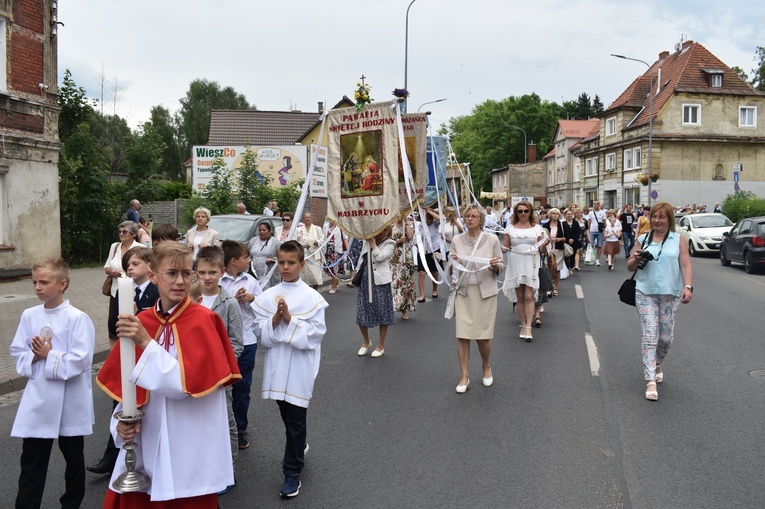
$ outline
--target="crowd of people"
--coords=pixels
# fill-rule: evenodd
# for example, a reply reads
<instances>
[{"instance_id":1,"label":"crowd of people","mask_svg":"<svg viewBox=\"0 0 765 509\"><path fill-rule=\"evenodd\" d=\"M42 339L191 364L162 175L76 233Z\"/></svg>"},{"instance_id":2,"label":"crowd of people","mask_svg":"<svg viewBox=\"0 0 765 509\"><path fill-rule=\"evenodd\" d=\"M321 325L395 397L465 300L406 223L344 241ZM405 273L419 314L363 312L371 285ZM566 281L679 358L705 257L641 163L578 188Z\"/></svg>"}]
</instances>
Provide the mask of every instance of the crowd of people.
<instances>
[{"instance_id":1,"label":"crowd of people","mask_svg":"<svg viewBox=\"0 0 765 509\"><path fill-rule=\"evenodd\" d=\"M498 213L474 204L461 210L421 208L365 239L351 239L332 221L318 227L308 211L293 229L294 213L280 211L281 227L261 222L257 236L245 243L221 239L209 225L210 211L202 206L193 212L195 223L182 243L173 225L148 226L152 239L142 241L139 221L120 222L105 264L104 294L109 297L108 332L112 348L119 337L133 339L137 364L130 377L143 418L130 424L113 417L103 457L85 468L82 436L91 434L94 421L90 376L95 334L91 319L71 306L64 297L70 273L63 259L44 259L33 267L34 288L43 304L25 311L11 348L19 373L31 380L21 402L12 434L24 439L18 497L39 507L53 438L58 440L67 463L66 491L61 502L77 508L84 495L84 470L117 478L126 471L124 444L139 443L138 464L153 478L148 493L122 493L110 483L103 507L141 506L156 501L171 501L179 507L216 507L218 497L234 487L238 454L249 447L248 414L257 345L265 349L262 398L276 400L286 430L281 497L298 496L306 451L306 414L319 368L327 302L317 291L325 273L331 279L329 294L337 293L341 277L347 276L346 286L356 287L356 321L363 339L357 355L382 358L387 334L398 313L407 321L420 304L438 299L441 285L450 289L446 309L453 309L459 377L456 392L463 395L470 386L468 365L472 340L476 342L482 363L482 385L489 388L494 382L490 359L500 293L508 298L518 313L521 340L533 341L533 329L541 327L544 305L560 294L560 284L583 263L600 267L603 253L610 271L623 251L629 271L636 271L635 301L642 328L642 354L647 400L658 400L657 384L664 382L662 363L671 344L677 307L693 299L692 270L687 247L674 230L674 208L666 203L604 211L596 200L592 207L536 208L525 200ZM113 348L97 378L98 385L114 400L114 412L123 411L119 348ZM133 280L133 314L119 311L118 279L128 276ZM192 437L214 444L215 453L203 453L182 444ZM369 335L372 328L379 329L376 346ZM135 216L140 205L133 201L130 216ZM425 282L432 279L429 301ZM276 202L265 206L273 214Z\"/></svg>"}]
</instances>

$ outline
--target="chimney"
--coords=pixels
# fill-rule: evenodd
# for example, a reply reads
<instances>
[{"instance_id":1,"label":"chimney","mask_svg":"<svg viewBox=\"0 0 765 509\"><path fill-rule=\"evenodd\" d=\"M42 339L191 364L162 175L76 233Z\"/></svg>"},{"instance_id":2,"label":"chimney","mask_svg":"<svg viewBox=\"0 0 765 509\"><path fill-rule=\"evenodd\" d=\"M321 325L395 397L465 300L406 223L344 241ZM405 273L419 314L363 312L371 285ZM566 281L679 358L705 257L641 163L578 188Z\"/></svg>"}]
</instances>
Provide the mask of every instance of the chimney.
<instances>
[{"instance_id":1,"label":"chimney","mask_svg":"<svg viewBox=\"0 0 765 509\"><path fill-rule=\"evenodd\" d=\"M319 101L318 104L318 112L320 115L324 113L324 103L321 101Z\"/></svg>"},{"instance_id":2,"label":"chimney","mask_svg":"<svg viewBox=\"0 0 765 509\"><path fill-rule=\"evenodd\" d=\"M537 158L537 148L535 144L531 143L528 147L527 157L527 161L528 163L532 163L536 162Z\"/></svg>"},{"instance_id":3,"label":"chimney","mask_svg":"<svg viewBox=\"0 0 765 509\"><path fill-rule=\"evenodd\" d=\"M668 57L669 55L669 51L662 51L659 55L659 60L662 60Z\"/></svg>"}]
</instances>

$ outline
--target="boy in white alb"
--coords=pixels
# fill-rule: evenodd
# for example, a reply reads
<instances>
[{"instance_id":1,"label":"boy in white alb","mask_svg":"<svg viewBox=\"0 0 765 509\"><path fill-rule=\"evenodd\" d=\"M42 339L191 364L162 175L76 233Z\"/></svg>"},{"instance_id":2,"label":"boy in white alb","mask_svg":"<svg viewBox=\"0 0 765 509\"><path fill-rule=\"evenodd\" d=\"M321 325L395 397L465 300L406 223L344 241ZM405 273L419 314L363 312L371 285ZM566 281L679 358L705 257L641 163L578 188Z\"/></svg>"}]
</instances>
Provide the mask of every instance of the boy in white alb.
<instances>
[{"instance_id":1,"label":"boy in white alb","mask_svg":"<svg viewBox=\"0 0 765 509\"><path fill-rule=\"evenodd\" d=\"M263 292L251 305L255 315L255 327L260 339L260 345L266 349L264 365L262 398L276 400L286 429L287 438L283 460L284 484L280 492L281 497L293 497L299 494L300 476L304 463L304 455L306 448L306 415L320 363L321 343L326 332L325 311L328 304L318 293L300 279L300 273L305 264L303 247L292 239L280 245L277 252L278 268L283 282Z\"/></svg>"},{"instance_id":2,"label":"boy in white alb","mask_svg":"<svg viewBox=\"0 0 765 509\"><path fill-rule=\"evenodd\" d=\"M62 508L79 508L85 493L84 435L91 435L94 422L94 414L91 383L91 369L95 340L94 325L87 315L69 304L63 297L70 280L68 265L61 258L41 260L33 266L32 273L35 292L43 304L24 311L10 349L18 374L28 379L10 436L23 438L18 494L16 508L39 508L41 504L53 440L58 439L59 447L66 461L65 492L60 501Z\"/></svg>"}]
</instances>

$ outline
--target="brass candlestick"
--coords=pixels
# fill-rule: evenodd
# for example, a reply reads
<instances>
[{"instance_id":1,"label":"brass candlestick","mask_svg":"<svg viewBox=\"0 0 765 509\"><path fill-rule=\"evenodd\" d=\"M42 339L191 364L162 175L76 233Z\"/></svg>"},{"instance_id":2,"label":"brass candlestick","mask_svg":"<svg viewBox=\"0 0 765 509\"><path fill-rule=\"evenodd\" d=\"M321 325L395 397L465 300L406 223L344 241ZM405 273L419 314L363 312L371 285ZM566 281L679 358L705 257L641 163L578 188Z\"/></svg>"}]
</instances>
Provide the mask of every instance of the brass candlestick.
<instances>
[{"instance_id":1,"label":"brass candlestick","mask_svg":"<svg viewBox=\"0 0 765 509\"><path fill-rule=\"evenodd\" d=\"M126 452L125 457L125 463L128 470L122 474L112 483L112 487L119 492L147 492L151 484L150 478L142 472L136 470L136 459L135 450L137 445L132 441L123 444L123 448ZM140 421L144 414L142 411L138 410L135 416L125 416L122 412L118 412L114 415L119 421L128 424L133 424Z\"/></svg>"}]
</instances>

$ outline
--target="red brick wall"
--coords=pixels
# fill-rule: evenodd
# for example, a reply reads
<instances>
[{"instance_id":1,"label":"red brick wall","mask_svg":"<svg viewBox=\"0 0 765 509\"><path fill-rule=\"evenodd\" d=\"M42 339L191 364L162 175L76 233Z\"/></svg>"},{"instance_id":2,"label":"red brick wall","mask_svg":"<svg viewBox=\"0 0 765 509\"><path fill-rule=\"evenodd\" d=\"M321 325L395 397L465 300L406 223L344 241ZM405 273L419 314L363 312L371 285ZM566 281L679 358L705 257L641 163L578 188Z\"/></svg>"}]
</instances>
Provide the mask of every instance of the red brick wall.
<instances>
[{"instance_id":1,"label":"red brick wall","mask_svg":"<svg viewBox=\"0 0 765 509\"><path fill-rule=\"evenodd\" d=\"M14 18L9 43L9 67L8 80L10 87L13 91L35 94L41 94L38 84L44 81L44 41L46 37L44 27L45 13L43 9L47 9L47 2L40 0L18 0L13 3Z\"/></svg>"},{"instance_id":2,"label":"red brick wall","mask_svg":"<svg viewBox=\"0 0 765 509\"><path fill-rule=\"evenodd\" d=\"M5 112L0 111L0 127L9 129L20 130L33 133L43 133L44 129L44 119L40 116L23 114L18 112L9 114Z\"/></svg>"},{"instance_id":3,"label":"red brick wall","mask_svg":"<svg viewBox=\"0 0 765 509\"><path fill-rule=\"evenodd\" d=\"M48 8L46 0L14 0L13 6L14 23L22 27L39 34L44 34L44 9Z\"/></svg>"}]
</instances>

